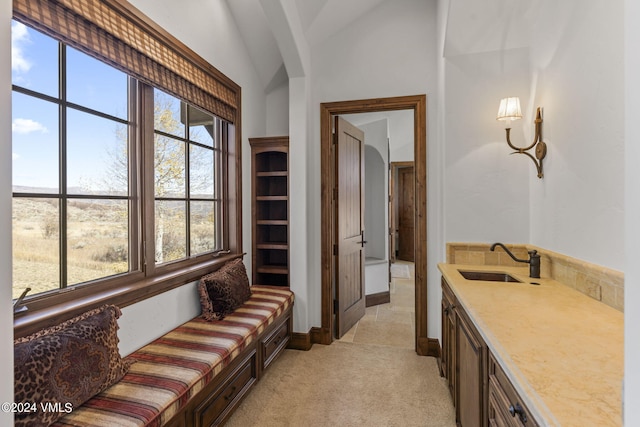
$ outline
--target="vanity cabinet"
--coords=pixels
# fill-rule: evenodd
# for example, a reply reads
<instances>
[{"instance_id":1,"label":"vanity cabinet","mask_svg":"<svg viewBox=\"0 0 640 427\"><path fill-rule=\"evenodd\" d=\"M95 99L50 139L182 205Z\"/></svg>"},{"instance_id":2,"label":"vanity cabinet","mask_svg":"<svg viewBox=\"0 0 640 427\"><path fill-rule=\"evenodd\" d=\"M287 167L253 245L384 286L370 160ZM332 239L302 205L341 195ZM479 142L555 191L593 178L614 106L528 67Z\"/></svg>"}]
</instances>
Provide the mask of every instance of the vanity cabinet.
<instances>
[{"instance_id":1,"label":"vanity cabinet","mask_svg":"<svg viewBox=\"0 0 640 427\"><path fill-rule=\"evenodd\" d=\"M441 375L447 379L450 393L455 404L455 375L456 371L455 366L455 333L456 329L455 298L453 294L442 278L442 298L441 302L442 308L441 312L442 316L441 322L442 328L442 342L441 361L440 365Z\"/></svg>"},{"instance_id":2,"label":"vanity cabinet","mask_svg":"<svg viewBox=\"0 0 640 427\"><path fill-rule=\"evenodd\" d=\"M446 377L456 410L456 422L459 427L523 427L538 426L496 359L491 353L472 321L457 300L446 280L442 277L442 347L440 367L442 376Z\"/></svg>"},{"instance_id":3,"label":"vanity cabinet","mask_svg":"<svg viewBox=\"0 0 640 427\"><path fill-rule=\"evenodd\" d=\"M456 314L455 345L456 387L456 419L460 427L487 426L487 419L485 412L485 381L486 377L485 372L487 349L486 345L462 308L456 305L455 310Z\"/></svg>"},{"instance_id":4,"label":"vanity cabinet","mask_svg":"<svg viewBox=\"0 0 640 427\"><path fill-rule=\"evenodd\" d=\"M493 354L489 353L488 373L489 383L488 391L489 397L488 406L489 426L495 426L518 427L537 427L538 425L528 409L500 366L496 361Z\"/></svg>"},{"instance_id":5,"label":"vanity cabinet","mask_svg":"<svg viewBox=\"0 0 640 427\"><path fill-rule=\"evenodd\" d=\"M483 340L463 309L457 303L455 296L445 279L442 277L442 335L441 374L446 377L456 410L456 422L459 427L486 427L488 418L486 414L486 379L487 347Z\"/></svg>"}]
</instances>

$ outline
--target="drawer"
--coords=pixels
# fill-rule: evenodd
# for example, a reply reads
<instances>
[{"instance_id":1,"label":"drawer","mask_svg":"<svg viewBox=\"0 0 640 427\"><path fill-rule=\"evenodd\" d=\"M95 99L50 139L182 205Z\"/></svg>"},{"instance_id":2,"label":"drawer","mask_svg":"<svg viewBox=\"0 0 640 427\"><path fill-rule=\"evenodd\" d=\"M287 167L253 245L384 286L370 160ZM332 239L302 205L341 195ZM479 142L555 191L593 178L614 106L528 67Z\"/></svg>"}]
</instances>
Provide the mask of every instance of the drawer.
<instances>
[{"instance_id":1,"label":"drawer","mask_svg":"<svg viewBox=\"0 0 640 427\"><path fill-rule=\"evenodd\" d=\"M198 427L205 427L218 425L225 420L232 410L239 404L242 399L249 391L255 382L257 377L257 366L256 353L254 350L229 376L226 381L210 395L210 397L197 407L194 412L195 424Z\"/></svg>"},{"instance_id":2,"label":"drawer","mask_svg":"<svg viewBox=\"0 0 640 427\"><path fill-rule=\"evenodd\" d=\"M282 323L282 324L275 328L272 333L262 340L261 346L262 350L263 369L265 369L286 346L290 339L291 334L290 325L290 315Z\"/></svg>"},{"instance_id":3,"label":"drawer","mask_svg":"<svg viewBox=\"0 0 640 427\"><path fill-rule=\"evenodd\" d=\"M507 425L531 427L538 427L537 423L502 369L498 364L492 354L489 355L489 397L494 396L493 400L497 407L497 412L501 414L513 423Z\"/></svg>"}]
</instances>

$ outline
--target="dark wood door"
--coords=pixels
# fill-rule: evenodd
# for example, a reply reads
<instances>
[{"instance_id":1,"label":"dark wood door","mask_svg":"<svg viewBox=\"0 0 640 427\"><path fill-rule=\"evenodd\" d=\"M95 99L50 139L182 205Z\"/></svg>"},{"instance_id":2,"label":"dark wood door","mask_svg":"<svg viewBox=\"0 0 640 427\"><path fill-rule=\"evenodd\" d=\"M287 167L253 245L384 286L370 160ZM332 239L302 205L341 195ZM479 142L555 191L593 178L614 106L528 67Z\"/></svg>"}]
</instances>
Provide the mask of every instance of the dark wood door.
<instances>
[{"instance_id":1,"label":"dark wood door","mask_svg":"<svg viewBox=\"0 0 640 427\"><path fill-rule=\"evenodd\" d=\"M397 259L414 262L415 257L414 236L414 166L398 169L398 254Z\"/></svg>"},{"instance_id":2,"label":"dark wood door","mask_svg":"<svg viewBox=\"0 0 640 427\"><path fill-rule=\"evenodd\" d=\"M336 238L337 247L336 266L336 335L339 339L365 314L364 263L365 259L364 240L364 132L340 117L336 117L335 127L336 133L336 147L335 151L336 167Z\"/></svg>"}]
</instances>

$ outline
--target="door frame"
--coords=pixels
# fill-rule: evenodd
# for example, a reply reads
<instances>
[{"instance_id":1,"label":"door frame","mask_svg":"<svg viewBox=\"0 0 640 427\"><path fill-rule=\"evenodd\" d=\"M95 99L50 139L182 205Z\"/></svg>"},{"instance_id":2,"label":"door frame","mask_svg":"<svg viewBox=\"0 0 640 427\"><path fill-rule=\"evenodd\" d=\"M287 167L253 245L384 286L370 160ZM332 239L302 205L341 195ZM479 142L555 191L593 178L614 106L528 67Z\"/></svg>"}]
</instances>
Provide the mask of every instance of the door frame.
<instances>
[{"instance_id":1,"label":"door frame","mask_svg":"<svg viewBox=\"0 0 640 427\"><path fill-rule=\"evenodd\" d=\"M323 344L330 344L333 340L334 323L333 314L333 280L335 269L333 252L334 238L333 167L332 158L333 124L331 116L349 114L401 110L414 110L415 212L415 350L419 355L436 356L440 353L438 339L429 339L427 333L427 180L426 104L426 95L420 95L320 103L321 149L321 328L312 335L312 341Z\"/></svg>"}]
</instances>

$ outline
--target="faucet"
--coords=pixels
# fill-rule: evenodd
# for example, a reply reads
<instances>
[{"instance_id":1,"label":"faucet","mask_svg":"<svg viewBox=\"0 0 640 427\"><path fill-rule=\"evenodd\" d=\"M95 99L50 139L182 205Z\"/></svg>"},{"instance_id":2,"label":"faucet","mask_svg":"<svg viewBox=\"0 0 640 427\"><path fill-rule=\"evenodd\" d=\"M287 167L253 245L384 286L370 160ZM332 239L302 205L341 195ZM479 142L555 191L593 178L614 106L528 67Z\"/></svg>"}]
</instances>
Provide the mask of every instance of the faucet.
<instances>
[{"instance_id":1,"label":"faucet","mask_svg":"<svg viewBox=\"0 0 640 427\"><path fill-rule=\"evenodd\" d=\"M525 260L519 259L514 256L504 244L498 242L493 244L490 248L491 252L495 250L496 246L502 247L506 252L513 260L517 262L528 263L530 268L530 278L540 278L540 256L537 252L537 250L532 250L528 251L529 259Z\"/></svg>"}]
</instances>

